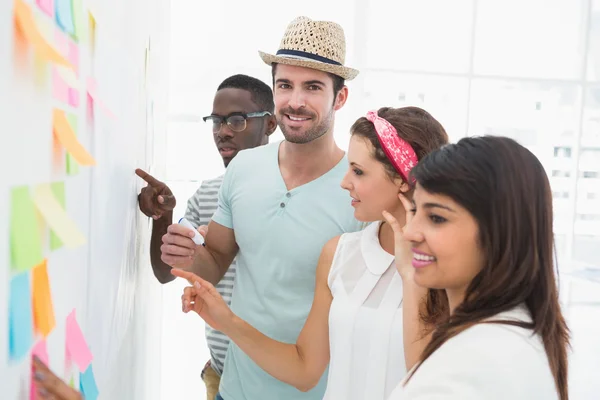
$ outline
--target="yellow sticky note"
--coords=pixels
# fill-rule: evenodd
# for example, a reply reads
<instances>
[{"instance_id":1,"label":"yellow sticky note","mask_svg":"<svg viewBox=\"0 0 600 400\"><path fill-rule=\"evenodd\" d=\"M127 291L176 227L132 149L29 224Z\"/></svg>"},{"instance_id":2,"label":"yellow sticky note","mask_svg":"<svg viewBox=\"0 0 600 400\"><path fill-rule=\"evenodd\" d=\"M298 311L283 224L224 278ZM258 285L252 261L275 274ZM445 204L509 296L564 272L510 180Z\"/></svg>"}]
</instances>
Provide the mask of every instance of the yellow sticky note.
<instances>
[{"instance_id":1,"label":"yellow sticky note","mask_svg":"<svg viewBox=\"0 0 600 400\"><path fill-rule=\"evenodd\" d=\"M91 53L93 54L95 50L96 32L96 22L95 18L91 12L88 12L89 33L90 45Z\"/></svg>"},{"instance_id":2,"label":"yellow sticky note","mask_svg":"<svg viewBox=\"0 0 600 400\"><path fill-rule=\"evenodd\" d=\"M54 109L53 114L53 129L57 139L75 159L80 165L95 165L96 161L92 156L81 144L78 140L63 110Z\"/></svg>"},{"instance_id":3,"label":"yellow sticky note","mask_svg":"<svg viewBox=\"0 0 600 400\"><path fill-rule=\"evenodd\" d=\"M64 182L56 182L51 184L52 191L56 199L62 208L64 209L66 205L65 192L65 187ZM55 250L59 249L63 244L59 237L51 230L50 237L50 249Z\"/></svg>"},{"instance_id":4,"label":"yellow sticky note","mask_svg":"<svg viewBox=\"0 0 600 400\"><path fill-rule=\"evenodd\" d=\"M33 269L33 292L32 290L33 303L34 325L36 329L43 337L47 337L49 333L53 330L56 324L50 287L47 269L47 261L45 260Z\"/></svg>"},{"instance_id":5,"label":"yellow sticky note","mask_svg":"<svg viewBox=\"0 0 600 400\"><path fill-rule=\"evenodd\" d=\"M61 206L59 202L54 195L52 188L50 184L41 184L33 187L33 199L36 206L52 230L60 239L66 247L71 248L84 244L86 240L81 232L66 212Z\"/></svg>"},{"instance_id":6,"label":"yellow sticky note","mask_svg":"<svg viewBox=\"0 0 600 400\"><path fill-rule=\"evenodd\" d=\"M51 45L48 42L41 33L37 26L30 6L22 0L14 0L14 13L16 24L29 44L31 45L40 56L48 61L61 65L72 68L71 63L64 57Z\"/></svg>"},{"instance_id":7,"label":"yellow sticky note","mask_svg":"<svg viewBox=\"0 0 600 400\"><path fill-rule=\"evenodd\" d=\"M79 89L80 87L80 83L73 69L65 68L67 67L57 66L56 69L57 74L63 79L66 84L71 87L75 89Z\"/></svg>"}]
</instances>

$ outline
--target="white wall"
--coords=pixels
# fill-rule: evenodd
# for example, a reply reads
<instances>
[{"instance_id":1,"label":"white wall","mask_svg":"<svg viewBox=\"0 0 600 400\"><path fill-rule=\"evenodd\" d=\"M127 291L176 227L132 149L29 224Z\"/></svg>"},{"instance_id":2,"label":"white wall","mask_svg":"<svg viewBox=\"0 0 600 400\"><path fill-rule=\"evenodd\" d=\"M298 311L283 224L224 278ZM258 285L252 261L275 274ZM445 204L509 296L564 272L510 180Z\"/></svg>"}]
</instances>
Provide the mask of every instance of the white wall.
<instances>
[{"instance_id":1,"label":"white wall","mask_svg":"<svg viewBox=\"0 0 600 400\"><path fill-rule=\"evenodd\" d=\"M96 106L93 123L87 116L84 95L78 107L69 107L53 98L49 65L35 66L31 52L25 65L15 65L13 53L13 1L0 2L0 117L3 141L0 147L0 252L3 261L0 265L0 397L7 400L28 398L30 367L29 358L8 360L8 293L11 274L9 238L10 192L12 186L64 181L66 189L66 211L87 238L87 243L77 248L51 251L44 240L44 255L47 259L56 326L47 339L51 368L60 376L69 378L64 366L65 350L65 318L73 308L94 356L93 366L102 399L155 399L160 391L160 287L153 279L148 258L149 222L137 210L137 194L142 184L134 174L135 167L164 171L164 158L155 158L154 165L150 166L155 144L164 147L166 124L167 85L161 77L167 76L168 28L169 0L135 0L124 2L116 0L83 1L84 9L90 9L97 20L96 47L93 55L88 40L79 42L80 60L79 88L83 95L87 76L97 79L100 96L117 117L112 120ZM78 138L97 160L97 166L79 168L79 174L67 177L64 168L52 168L52 107L64 108L79 117ZM56 26L51 18L39 12L34 1L27 0L40 23L53 30ZM151 44L149 77L145 85L144 70L145 50L149 39ZM150 100L154 100L154 116L147 119Z\"/></svg>"}]
</instances>

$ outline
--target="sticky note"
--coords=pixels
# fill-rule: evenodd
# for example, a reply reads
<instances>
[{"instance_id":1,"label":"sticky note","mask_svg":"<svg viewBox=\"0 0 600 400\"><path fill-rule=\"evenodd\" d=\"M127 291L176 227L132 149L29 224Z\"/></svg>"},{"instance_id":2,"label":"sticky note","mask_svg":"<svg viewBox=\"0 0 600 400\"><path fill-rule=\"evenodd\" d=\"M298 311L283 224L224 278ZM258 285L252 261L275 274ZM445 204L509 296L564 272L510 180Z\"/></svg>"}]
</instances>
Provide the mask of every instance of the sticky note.
<instances>
[{"instance_id":1,"label":"sticky note","mask_svg":"<svg viewBox=\"0 0 600 400\"><path fill-rule=\"evenodd\" d=\"M52 78L52 93L54 98L60 102L65 103L69 103L69 87L56 69L53 69L51 74Z\"/></svg>"},{"instance_id":2,"label":"sticky note","mask_svg":"<svg viewBox=\"0 0 600 400\"><path fill-rule=\"evenodd\" d=\"M41 229L38 218L36 209L28 186L21 186L13 188L11 195L10 236L11 258L11 265L13 270L23 271L31 268L43 261L41 239Z\"/></svg>"},{"instance_id":3,"label":"sticky note","mask_svg":"<svg viewBox=\"0 0 600 400\"><path fill-rule=\"evenodd\" d=\"M74 309L67 317L66 326L66 345L70 358L78 367L80 372L83 374L91 363L93 357L76 318L75 311Z\"/></svg>"},{"instance_id":4,"label":"sticky note","mask_svg":"<svg viewBox=\"0 0 600 400\"><path fill-rule=\"evenodd\" d=\"M99 393L95 379L93 371L92 365L90 364L86 371L80 375L80 391L84 396L86 400L97 400Z\"/></svg>"},{"instance_id":5,"label":"sticky note","mask_svg":"<svg viewBox=\"0 0 600 400\"><path fill-rule=\"evenodd\" d=\"M51 17L55 16L54 15L54 0L36 0L36 2L39 8L45 13Z\"/></svg>"},{"instance_id":6,"label":"sticky note","mask_svg":"<svg viewBox=\"0 0 600 400\"><path fill-rule=\"evenodd\" d=\"M82 0L73 0L72 5L73 14L75 30L75 37L80 43L86 40L85 14L83 5Z\"/></svg>"},{"instance_id":7,"label":"sticky note","mask_svg":"<svg viewBox=\"0 0 600 400\"><path fill-rule=\"evenodd\" d=\"M41 264L35 267L32 272L33 278L33 303L34 325L37 332L41 334L42 337L47 337L49 333L53 330L56 325L52 298L47 270L47 263L45 259Z\"/></svg>"},{"instance_id":8,"label":"sticky note","mask_svg":"<svg viewBox=\"0 0 600 400\"><path fill-rule=\"evenodd\" d=\"M47 348L47 343L45 339L41 339L33 346L32 351L32 356L37 356L40 360L46 364L50 363L49 362L49 358Z\"/></svg>"},{"instance_id":9,"label":"sticky note","mask_svg":"<svg viewBox=\"0 0 600 400\"><path fill-rule=\"evenodd\" d=\"M76 88L79 84L75 75L72 70L70 70L63 68L53 68L52 73L52 90L54 99L67 104L76 109L79 105L79 92Z\"/></svg>"},{"instance_id":10,"label":"sticky note","mask_svg":"<svg viewBox=\"0 0 600 400\"><path fill-rule=\"evenodd\" d=\"M75 37L75 28L71 0L55 0L55 19L58 26L65 32Z\"/></svg>"},{"instance_id":11,"label":"sticky note","mask_svg":"<svg viewBox=\"0 0 600 400\"><path fill-rule=\"evenodd\" d=\"M16 25L25 39L43 59L61 65L68 67L72 67L69 61L64 57L51 45L48 42L40 32L35 21L31 8L22 0L14 0L14 14Z\"/></svg>"},{"instance_id":12,"label":"sticky note","mask_svg":"<svg viewBox=\"0 0 600 400\"><path fill-rule=\"evenodd\" d=\"M23 272L13 277L10 284L9 313L9 350L10 358L14 360L19 360L26 356L30 349L33 342L33 334L31 298L29 276L27 272Z\"/></svg>"},{"instance_id":13,"label":"sticky note","mask_svg":"<svg viewBox=\"0 0 600 400\"><path fill-rule=\"evenodd\" d=\"M87 90L89 95L98 106L111 118L115 119L116 117L112 111L108 108L100 98L98 94L97 84L94 78L88 78L87 85Z\"/></svg>"},{"instance_id":14,"label":"sticky note","mask_svg":"<svg viewBox=\"0 0 600 400\"><path fill-rule=\"evenodd\" d=\"M37 185L33 187L33 200L35 205L44 218L47 223L55 234L59 237L66 247L71 248L83 245L86 241L84 236L66 212L54 195L51 185L46 183Z\"/></svg>"},{"instance_id":15,"label":"sticky note","mask_svg":"<svg viewBox=\"0 0 600 400\"><path fill-rule=\"evenodd\" d=\"M56 109L53 112L53 127L54 133L63 147L71 154L80 165L95 165L96 162L89 152L85 149L77 139L72 127L69 123L64 111Z\"/></svg>"},{"instance_id":16,"label":"sticky note","mask_svg":"<svg viewBox=\"0 0 600 400\"><path fill-rule=\"evenodd\" d=\"M42 339L35 344L32 350L32 357L36 356L44 363L48 366L49 360L49 356L48 356L46 340ZM36 400L37 396L36 395L35 385L33 380L33 376L31 376L30 395L30 400Z\"/></svg>"},{"instance_id":17,"label":"sticky note","mask_svg":"<svg viewBox=\"0 0 600 400\"><path fill-rule=\"evenodd\" d=\"M71 63L73 72L78 73L79 65L79 47L77 43L70 37L66 34L58 30L54 30L55 48Z\"/></svg>"},{"instance_id":18,"label":"sticky note","mask_svg":"<svg viewBox=\"0 0 600 400\"><path fill-rule=\"evenodd\" d=\"M64 209L66 208L65 189L64 182L55 182L50 185L53 194L60 206ZM63 246L63 243L58 235L51 230L50 237L50 250L56 250Z\"/></svg>"},{"instance_id":19,"label":"sticky note","mask_svg":"<svg viewBox=\"0 0 600 400\"><path fill-rule=\"evenodd\" d=\"M70 153L66 153L66 169L67 175L72 176L79 174L79 165ZM73 129L75 133L77 132L78 122L78 117L74 114L68 113L66 115L69 123Z\"/></svg>"},{"instance_id":20,"label":"sticky note","mask_svg":"<svg viewBox=\"0 0 600 400\"><path fill-rule=\"evenodd\" d=\"M71 154L67 154L66 157L66 171L67 175L72 176L76 176L79 172L79 165L75 160Z\"/></svg>"},{"instance_id":21,"label":"sticky note","mask_svg":"<svg viewBox=\"0 0 600 400\"><path fill-rule=\"evenodd\" d=\"M96 21L94 15L90 12L88 12L89 39L91 54L93 55L95 51L96 33Z\"/></svg>"}]
</instances>

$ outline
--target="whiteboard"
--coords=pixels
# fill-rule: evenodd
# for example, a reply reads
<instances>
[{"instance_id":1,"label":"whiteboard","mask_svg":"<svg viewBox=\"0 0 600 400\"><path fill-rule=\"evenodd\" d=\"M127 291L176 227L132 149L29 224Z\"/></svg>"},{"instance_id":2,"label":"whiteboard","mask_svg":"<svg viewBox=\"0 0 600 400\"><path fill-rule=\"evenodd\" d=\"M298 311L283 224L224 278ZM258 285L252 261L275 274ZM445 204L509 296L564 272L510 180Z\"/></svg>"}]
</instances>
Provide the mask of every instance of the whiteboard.
<instances>
[{"instance_id":1,"label":"whiteboard","mask_svg":"<svg viewBox=\"0 0 600 400\"><path fill-rule=\"evenodd\" d=\"M56 325L46 338L51 370L67 379L73 375L65 367L65 320L73 310L93 355L92 364L101 399L156 399L160 390L160 376L161 288L153 277L149 263L149 220L137 210L137 195L143 183L133 174L136 167L145 168L153 173L164 174L164 158L160 154L164 147L166 126L167 82L162 78L167 72L169 0L135 0L123 2L118 0L86 1L79 1L84 12L85 40L73 41L79 50L79 68L76 82L80 100L77 106L55 96L52 64L39 60L30 48L24 57L16 55L13 22L14 1L0 2L0 116L3 144L0 148L0 164L2 171L0 186L0 291L0 391L2 399L29 399L30 356L15 360L9 356L9 307L10 279L16 274L11 269L10 241L11 191L16 186L26 185L32 188L43 183L64 182L66 213L86 239L85 244L72 248L50 249L49 229L43 217L40 224L42 251L47 261L51 295ZM54 153L53 124L53 109L63 110L77 117L77 139L96 161L95 166L79 166L78 170L69 174ZM45 14L35 0L25 0L48 43L56 45L56 31L60 29L53 16ZM90 76L97 84L92 119L87 110L87 80ZM88 10L96 20L95 47L90 42ZM100 106L100 101L114 114L114 118Z\"/></svg>"}]
</instances>

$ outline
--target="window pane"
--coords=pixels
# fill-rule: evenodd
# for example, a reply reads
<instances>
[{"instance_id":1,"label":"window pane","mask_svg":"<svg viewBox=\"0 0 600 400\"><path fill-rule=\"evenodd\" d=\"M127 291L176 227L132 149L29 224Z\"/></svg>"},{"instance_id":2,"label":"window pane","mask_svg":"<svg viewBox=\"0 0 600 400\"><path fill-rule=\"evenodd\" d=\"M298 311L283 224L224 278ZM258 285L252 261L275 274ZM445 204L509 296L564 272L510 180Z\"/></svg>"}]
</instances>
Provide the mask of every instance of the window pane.
<instances>
[{"instance_id":1,"label":"window pane","mask_svg":"<svg viewBox=\"0 0 600 400\"><path fill-rule=\"evenodd\" d=\"M552 187L554 203L554 230L557 237L562 237L570 232L573 223L572 214L574 197L572 191L577 163L574 157L574 147L577 141L580 111L579 102L580 86L543 83L529 83L517 81L507 81L480 79L475 79L472 84L469 135L493 134L511 137L528 148L540 159L546 170ZM564 257L565 245L557 247L559 259Z\"/></svg>"},{"instance_id":2,"label":"window pane","mask_svg":"<svg viewBox=\"0 0 600 400\"><path fill-rule=\"evenodd\" d=\"M586 95L584 114L583 129L578 167L576 216L575 214L574 229L573 258L578 266L584 266L600 268L600 262L597 255L597 250L600 246L600 120L600 86L588 88Z\"/></svg>"},{"instance_id":3,"label":"window pane","mask_svg":"<svg viewBox=\"0 0 600 400\"><path fill-rule=\"evenodd\" d=\"M600 0L593 0L592 2L590 34L588 55L587 78L590 81L600 81Z\"/></svg>"},{"instance_id":4,"label":"window pane","mask_svg":"<svg viewBox=\"0 0 600 400\"><path fill-rule=\"evenodd\" d=\"M401 107L410 105L420 107L431 113L445 128L450 138L454 142L463 137L466 131L466 117L468 90L467 79L441 76L432 76L396 73L380 73L370 72L365 75L365 91L364 102L368 109L376 109L384 106Z\"/></svg>"},{"instance_id":5,"label":"window pane","mask_svg":"<svg viewBox=\"0 0 600 400\"><path fill-rule=\"evenodd\" d=\"M418 1L404 0L391 2L386 0L371 0L368 14L368 45L366 66L376 68L426 71L467 73L469 68L473 12L473 0L422 0Z\"/></svg>"},{"instance_id":6,"label":"window pane","mask_svg":"<svg viewBox=\"0 0 600 400\"><path fill-rule=\"evenodd\" d=\"M167 173L167 177L162 178L166 180L182 180L199 181L215 177L222 173L224 169L221 157L217 151L214 143L210 125L206 124L201 120L198 122L170 122L168 126L167 163L166 169Z\"/></svg>"},{"instance_id":7,"label":"window pane","mask_svg":"<svg viewBox=\"0 0 600 400\"><path fill-rule=\"evenodd\" d=\"M487 0L478 2L475 41L474 71L478 74L518 76L523 77L569 79L581 79L581 63L583 52L586 0Z\"/></svg>"}]
</instances>

